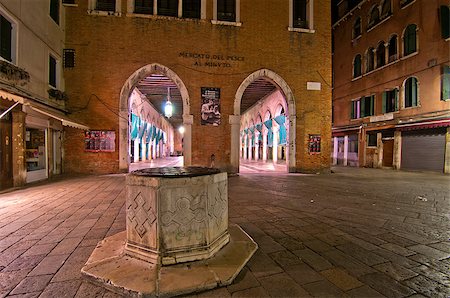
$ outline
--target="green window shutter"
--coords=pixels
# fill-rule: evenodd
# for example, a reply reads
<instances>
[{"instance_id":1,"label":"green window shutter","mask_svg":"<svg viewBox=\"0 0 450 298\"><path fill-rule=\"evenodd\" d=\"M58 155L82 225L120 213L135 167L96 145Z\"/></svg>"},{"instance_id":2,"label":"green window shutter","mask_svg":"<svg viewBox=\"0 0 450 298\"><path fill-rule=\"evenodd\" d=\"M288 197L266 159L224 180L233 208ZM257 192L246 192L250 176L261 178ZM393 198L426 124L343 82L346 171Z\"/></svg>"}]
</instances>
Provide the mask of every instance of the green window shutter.
<instances>
[{"instance_id":1,"label":"green window shutter","mask_svg":"<svg viewBox=\"0 0 450 298\"><path fill-rule=\"evenodd\" d=\"M442 38L446 39L450 37L450 15L449 11L450 9L448 6L442 5L440 8L440 16L441 30L441 34Z\"/></svg>"},{"instance_id":2,"label":"green window shutter","mask_svg":"<svg viewBox=\"0 0 450 298\"><path fill-rule=\"evenodd\" d=\"M412 106L417 106L418 101L417 90L417 80L416 78L412 78L411 83L411 100Z\"/></svg>"},{"instance_id":3,"label":"green window shutter","mask_svg":"<svg viewBox=\"0 0 450 298\"><path fill-rule=\"evenodd\" d=\"M370 116L373 116L374 114L374 103L375 99L373 94L371 97L370 104Z\"/></svg>"},{"instance_id":4,"label":"green window shutter","mask_svg":"<svg viewBox=\"0 0 450 298\"><path fill-rule=\"evenodd\" d=\"M399 89L395 88L397 89L394 89L395 95L395 111L398 111L399 109Z\"/></svg>"},{"instance_id":5,"label":"green window shutter","mask_svg":"<svg viewBox=\"0 0 450 298\"><path fill-rule=\"evenodd\" d=\"M450 66L444 65L443 70L442 80L441 93L441 99L444 100L449 100L450 98Z\"/></svg>"},{"instance_id":6,"label":"green window shutter","mask_svg":"<svg viewBox=\"0 0 450 298\"><path fill-rule=\"evenodd\" d=\"M385 90L382 94L382 113L386 113L386 108L387 98L387 94Z\"/></svg>"},{"instance_id":7,"label":"green window shutter","mask_svg":"<svg viewBox=\"0 0 450 298\"><path fill-rule=\"evenodd\" d=\"M361 97L360 102L360 117L364 117L365 115L365 97Z\"/></svg>"}]
</instances>

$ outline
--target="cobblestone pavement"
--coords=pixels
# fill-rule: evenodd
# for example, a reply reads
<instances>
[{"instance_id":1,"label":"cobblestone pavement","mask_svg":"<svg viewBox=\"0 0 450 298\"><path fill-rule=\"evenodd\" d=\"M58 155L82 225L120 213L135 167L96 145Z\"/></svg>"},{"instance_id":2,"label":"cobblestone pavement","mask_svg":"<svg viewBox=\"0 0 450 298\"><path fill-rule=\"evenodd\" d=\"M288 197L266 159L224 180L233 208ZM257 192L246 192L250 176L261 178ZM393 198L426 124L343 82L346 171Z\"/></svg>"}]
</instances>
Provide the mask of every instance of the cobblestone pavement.
<instances>
[{"instance_id":1,"label":"cobblestone pavement","mask_svg":"<svg viewBox=\"0 0 450 298\"><path fill-rule=\"evenodd\" d=\"M450 177L431 173L398 172L390 170L336 168L334 174L318 175L245 174L229 179L229 221L240 225L259 243L259 249L232 285L191 296L206 297L384 297L450 297L450 243L449 239ZM0 195L0 297L115 297L119 296L81 280L80 270L99 240L125 229L124 175L111 175L71 178L37 185Z\"/></svg>"}]
</instances>

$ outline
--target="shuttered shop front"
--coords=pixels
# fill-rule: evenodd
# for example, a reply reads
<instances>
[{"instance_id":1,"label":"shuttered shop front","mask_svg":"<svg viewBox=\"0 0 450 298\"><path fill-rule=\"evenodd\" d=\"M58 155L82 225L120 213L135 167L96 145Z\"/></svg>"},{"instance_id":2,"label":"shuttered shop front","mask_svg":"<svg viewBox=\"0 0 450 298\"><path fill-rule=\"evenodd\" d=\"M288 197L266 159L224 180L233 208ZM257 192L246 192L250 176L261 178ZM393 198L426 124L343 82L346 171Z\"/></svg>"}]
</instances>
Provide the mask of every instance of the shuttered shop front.
<instances>
[{"instance_id":1,"label":"shuttered shop front","mask_svg":"<svg viewBox=\"0 0 450 298\"><path fill-rule=\"evenodd\" d=\"M402 132L402 150L401 165L402 169L436 171L443 172L445 156L445 138L446 128L440 128L438 129L431 129L412 131L406 131Z\"/></svg>"}]
</instances>

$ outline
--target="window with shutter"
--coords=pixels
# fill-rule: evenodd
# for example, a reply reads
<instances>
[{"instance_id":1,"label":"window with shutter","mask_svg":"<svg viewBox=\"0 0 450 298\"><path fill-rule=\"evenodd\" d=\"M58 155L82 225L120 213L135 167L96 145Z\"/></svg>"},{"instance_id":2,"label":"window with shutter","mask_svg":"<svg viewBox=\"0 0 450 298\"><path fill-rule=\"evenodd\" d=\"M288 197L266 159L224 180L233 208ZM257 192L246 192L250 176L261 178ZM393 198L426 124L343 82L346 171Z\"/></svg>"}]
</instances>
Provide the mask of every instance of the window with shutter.
<instances>
[{"instance_id":1,"label":"window with shutter","mask_svg":"<svg viewBox=\"0 0 450 298\"><path fill-rule=\"evenodd\" d=\"M417 106L418 102L417 85L417 79L413 77L406 79L405 86L405 108Z\"/></svg>"},{"instance_id":2,"label":"window with shutter","mask_svg":"<svg viewBox=\"0 0 450 298\"><path fill-rule=\"evenodd\" d=\"M413 24L409 24L405 30L404 37L404 56L406 56L416 52L417 48L417 44L416 35L417 26Z\"/></svg>"},{"instance_id":3,"label":"window with shutter","mask_svg":"<svg viewBox=\"0 0 450 298\"><path fill-rule=\"evenodd\" d=\"M356 78L360 76L361 76L361 55L359 54L357 55L356 55L354 59L353 70L353 77Z\"/></svg>"},{"instance_id":4,"label":"window with shutter","mask_svg":"<svg viewBox=\"0 0 450 298\"><path fill-rule=\"evenodd\" d=\"M307 1L305 0L294 0L293 3L293 27L296 28L308 28L307 15Z\"/></svg>"},{"instance_id":5,"label":"window with shutter","mask_svg":"<svg viewBox=\"0 0 450 298\"><path fill-rule=\"evenodd\" d=\"M64 49L63 52L63 64L64 68L73 68L75 65L75 50L73 49Z\"/></svg>"},{"instance_id":6,"label":"window with shutter","mask_svg":"<svg viewBox=\"0 0 450 298\"><path fill-rule=\"evenodd\" d=\"M353 39L357 38L357 37L361 36L362 33L361 28L361 19L362 18L358 17L355 22L353 28Z\"/></svg>"},{"instance_id":7,"label":"window with shutter","mask_svg":"<svg viewBox=\"0 0 450 298\"><path fill-rule=\"evenodd\" d=\"M389 63L394 61L397 60L397 35L393 35L390 39L389 41L388 50L388 61Z\"/></svg>"},{"instance_id":8,"label":"window with shutter","mask_svg":"<svg viewBox=\"0 0 450 298\"><path fill-rule=\"evenodd\" d=\"M7 19L0 15L0 35L1 33L0 40L0 56L4 59L8 61L12 62L12 25Z\"/></svg>"},{"instance_id":9,"label":"window with shutter","mask_svg":"<svg viewBox=\"0 0 450 298\"><path fill-rule=\"evenodd\" d=\"M448 65L444 65L443 67L442 80L441 85L442 83L441 90L441 99L444 100L450 100L450 66Z\"/></svg>"}]
</instances>

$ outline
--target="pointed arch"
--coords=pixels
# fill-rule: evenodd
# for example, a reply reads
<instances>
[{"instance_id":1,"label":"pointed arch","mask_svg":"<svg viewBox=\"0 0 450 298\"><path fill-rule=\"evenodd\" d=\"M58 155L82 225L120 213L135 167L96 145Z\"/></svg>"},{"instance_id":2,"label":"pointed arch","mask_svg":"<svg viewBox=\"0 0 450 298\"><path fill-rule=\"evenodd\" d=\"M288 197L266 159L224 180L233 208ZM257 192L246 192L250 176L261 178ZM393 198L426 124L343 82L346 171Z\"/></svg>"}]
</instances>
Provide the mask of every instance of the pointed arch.
<instances>
[{"instance_id":1,"label":"pointed arch","mask_svg":"<svg viewBox=\"0 0 450 298\"><path fill-rule=\"evenodd\" d=\"M184 139L184 165L187 166L191 164L191 126L193 122L193 117L190 113L190 101L187 89L180 77L173 71L167 67L157 63L153 63L144 66L135 71L125 82L120 92L119 107L119 169L123 171L128 171L129 161L127 149L129 140L128 132L129 118L129 98L132 91L138 83L139 81L152 74L161 74L172 80L179 90L183 101L183 124L185 128Z\"/></svg>"}]
</instances>

